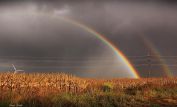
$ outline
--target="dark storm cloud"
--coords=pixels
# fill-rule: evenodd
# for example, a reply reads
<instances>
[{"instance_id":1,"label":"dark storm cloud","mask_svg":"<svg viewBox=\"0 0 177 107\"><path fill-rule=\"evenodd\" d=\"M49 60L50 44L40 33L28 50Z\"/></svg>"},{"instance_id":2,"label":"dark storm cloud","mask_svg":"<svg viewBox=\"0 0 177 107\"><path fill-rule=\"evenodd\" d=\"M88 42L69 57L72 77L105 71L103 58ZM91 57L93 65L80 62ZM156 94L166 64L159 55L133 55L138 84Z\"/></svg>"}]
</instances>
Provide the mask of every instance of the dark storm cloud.
<instances>
[{"instance_id":1,"label":"dark storm cloud","mask_svg":"<svg viewBox=\"0 0 177 107\"><path fill-rule=\"evenodd\" d=\"M120 46L120 48L128 45L130 46L135 45L139 47L139 42L137 42L138 36L142 33L152 40L153 43L158 46L163 45L160 47L156 47L160 50L164 52L161 53L168 55L173 54L177 54L176 50L174 48L175 41L177 40L176 36L177 20L177 11L176 13L177 8L176 6L177 4L171 1L156 1L142 2L144 1L139 2L135 0L136 2L122 2L117 1L101 2L92 2L94 1L88 2L65 2L60 5L60 3L52 3L47 6L49 10L61 9L65 6L67 6L71 11L69 17L71 17L84 23L90 26L103 34L112 40L118 45ZM127 53L136 55L138 54L141 55L142 53L136 52L130 49L121 48ZM164 50L168 47L171 47L171 51L173 51L174 52L166 51ZM124 44L128 42L130 43L128 44ZM163 38L164 39L159 39L159 38ZM142 47L139 48L143 49Z\"/></svg>"},{"instance_id":2,"label":"dark storm cloud","mask_svg":"<svg viewBox=\"0 0 177 107\"><path fill-rule=\"evenodd\" d=\"M50 14L57 12L69 12L65 15L68 17L79 21L89 26L99 32L103 34L109 39L118 47L128 56L146 55L148 50L143 42L139 36L143 34L147 38L154 44L155 48L159 50L162 55L177 55L176 46L175 48L177 37L177 3L173 0L128 0L112 1L108 1L90 0L92 1L84 0L64 0L60 1L54 0L31 0L27 1L17 0L5 0L0 2L0 10L7 10L12 11L19 7L19 11L28 10L33 9L37 12L44 12ZM12 20L14 18L14 28L16 28L15 34L5 30L7 29L1 24L5 21L2 21L0 26L1 30L1 38L0 43L1 55L18 56L53 56L62 57L68 54L67 53L78 56L82 56L84 58L89 57L93 53L99 53L100 49L104 44L100 44L98 47L97 41L92 38L88 38L89 34L77 28L67 27L71 25L67 25L63 28L63 24L59 25L54 21L50 19L38 17L39 22L32 20L27 16L22 17L25 19L22 24L18 23L14 16L12 16ZM25 28L25 26L19 35L18 32L18 27L21 28L24 24L31 25ZM25 37L24 38L20 37L20 34L30 35ZM141 75L145 77L147 73L142 73L144 72L142 69ZM74 36L70 38L68 35L77 35L77 38ZM13 24L9 24L7 28L11 28ZM86 35L86 37L81 37L78 35ZM36 28L32 25L36 23ZM16 36L11 37L18 34L19 38ZM62 37L57 35L66 35ZM67 44L64 42L67 38ZM155 76L161 74L158 72ZM42 37L42 41L38 39Z\"/></svg>"}]
</instances>

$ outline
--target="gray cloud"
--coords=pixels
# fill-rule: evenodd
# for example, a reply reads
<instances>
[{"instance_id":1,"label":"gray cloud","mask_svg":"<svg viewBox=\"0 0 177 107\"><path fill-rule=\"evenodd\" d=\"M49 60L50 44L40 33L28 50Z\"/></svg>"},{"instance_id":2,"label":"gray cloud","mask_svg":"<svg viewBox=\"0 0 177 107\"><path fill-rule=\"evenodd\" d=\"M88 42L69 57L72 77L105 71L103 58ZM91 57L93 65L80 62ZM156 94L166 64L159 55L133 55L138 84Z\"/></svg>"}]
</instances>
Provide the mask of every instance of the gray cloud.
<instances>
[{"instance_id":1,"label":"gray cloud","mask_svg":"<svg viewBox=\"0 0 177 107\"><path fill-rule=\"evenodd\" d=\"M75 1L77 2L69 1L54 2L42 1L38 2L34 1L30 2L13 2L9 1L7 4L1 3L0 8L0 32L1 36L0 43L1 56L6 56L47 57L60 57L58 58L67 57L79 57L82 61L86 59L91 57L95 57L99 59L100 53L103 58L108 57L109 61L113 57L113 53L111 50L88 33L83 30L66 23L50 17L44 17L39 13L44 13L49 15L49 16L56 12L61 15L65 16L78 21L94 29L104 35L114 43L118 47L128 56L145 55L147 54L147 50L146 46L141 39L140 36L142 34L148 38L154 44L155 48L159 50L162 55L177 55L177 52L175 48L177 37L177 30L176 32L177 24L177 8L175 2L159 1L151 1L147 2L139 1L105 1L101 2L97 1ZM139 69L142 76L146 76L145 69L136 68ZM165 75L160 72L154 73L154 76L158 76ZM111 68L107 67L105 71L116 68L116 65ZM21 64L28 65L35 65L35 63L23 63ZM87 63L85 64L79 64L76 66L83 65L90 65ZM53 62L48 65L56 64L56 62ZM78 69L75 69L76 75ZM71 72L70 68L67 72ZM137 62L132 60L135 64ZM58 70L56 67L54 70ZM81 75L87 75L86 73ZM99 62L102 64L107 64ZM175 75L176 72L173 71ZM98 75L100 75L98 71Z\"/></svg>"}]
</instances>

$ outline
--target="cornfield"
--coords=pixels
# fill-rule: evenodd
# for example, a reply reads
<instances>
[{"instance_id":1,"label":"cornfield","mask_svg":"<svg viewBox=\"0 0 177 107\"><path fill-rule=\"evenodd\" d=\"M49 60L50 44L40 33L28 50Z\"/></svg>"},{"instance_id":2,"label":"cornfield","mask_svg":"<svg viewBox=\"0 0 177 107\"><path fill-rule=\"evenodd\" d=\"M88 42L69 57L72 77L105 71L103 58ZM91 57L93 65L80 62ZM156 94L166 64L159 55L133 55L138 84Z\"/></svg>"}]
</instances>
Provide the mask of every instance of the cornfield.
<instances>
[{"instance_id":1,"label":"cornfield","mask_svg":"<svg viewBox=\"0 0 177 107\"><path fill-rule=\"evenodd\" d=\"M80 78L69 74L61 73L20 73L16 74L12 73L0 73L0 101L4 101L10 99L10 103L18 103L23 100L28 100L35 97L43 98L46 96L55 95L61 93L68 93L80 95L80 94L87 93L92 94L96 92L101 92L110 91L110 90L115 93L117 93L121 91L126 91L129 89L138 89L144 87L154 87L152 86L159 87L176 87L177 85L177 78L152 78L132 79L120 79L102 80L92 79Z\"/></svg>"}]
</instances>

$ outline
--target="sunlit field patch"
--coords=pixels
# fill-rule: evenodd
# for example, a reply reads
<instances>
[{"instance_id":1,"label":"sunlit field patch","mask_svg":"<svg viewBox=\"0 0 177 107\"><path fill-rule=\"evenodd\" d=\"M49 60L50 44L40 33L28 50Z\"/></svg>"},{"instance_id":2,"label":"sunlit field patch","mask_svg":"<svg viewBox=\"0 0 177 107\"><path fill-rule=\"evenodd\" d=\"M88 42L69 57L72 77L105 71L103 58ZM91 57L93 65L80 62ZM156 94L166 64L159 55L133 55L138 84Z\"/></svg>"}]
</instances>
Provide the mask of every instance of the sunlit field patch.
<instances>
[{"instance_id":1,"label":"sunlit field patch","mask_svg":"<svg viewBox=\"0 0 177 107\"><path fill-rule=\"evenodd\" d=\"M125 107L134 105L141 106L168 106L166 105L175 106L177 103L177 78L158 78L126 79L116 79L104 80L90 79L80 78L69 74L59 73L21 73L17 74L9 73L0 73L0 106L8 106L11 104L20 104L24 106L42 107L57 106L55 107L62 106L68 107L71 106L75 107L78 106L83 106L88 107L93 106L97 107L98 106L118 106Z\"/></svg>"}]
</instances>

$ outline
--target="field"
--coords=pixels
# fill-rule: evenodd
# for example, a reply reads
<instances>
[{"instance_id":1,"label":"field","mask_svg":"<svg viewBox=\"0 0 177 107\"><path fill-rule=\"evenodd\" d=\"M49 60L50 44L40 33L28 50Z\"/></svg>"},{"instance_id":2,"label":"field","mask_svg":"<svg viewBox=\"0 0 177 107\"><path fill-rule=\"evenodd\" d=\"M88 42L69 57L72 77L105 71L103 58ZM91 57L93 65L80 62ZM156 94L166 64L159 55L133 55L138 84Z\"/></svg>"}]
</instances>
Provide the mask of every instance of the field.
<instances>
[{"instance_id":1,"label":"field","mask_svg":"<svg viewBox=\"0 0 177 107\"><path fill-rule=\"evenodd\" d=\"M12 106L17 105L27 107L118 107L162 107L166 106L170 107L177 106L177 78L153 78L131 79L123 79L101 80L85 78L80 78L72 75L61 73L21 73L17 74L9 73L0 73L0 106L5 107L10 105Z\"/></svg>"}]
</instances>

